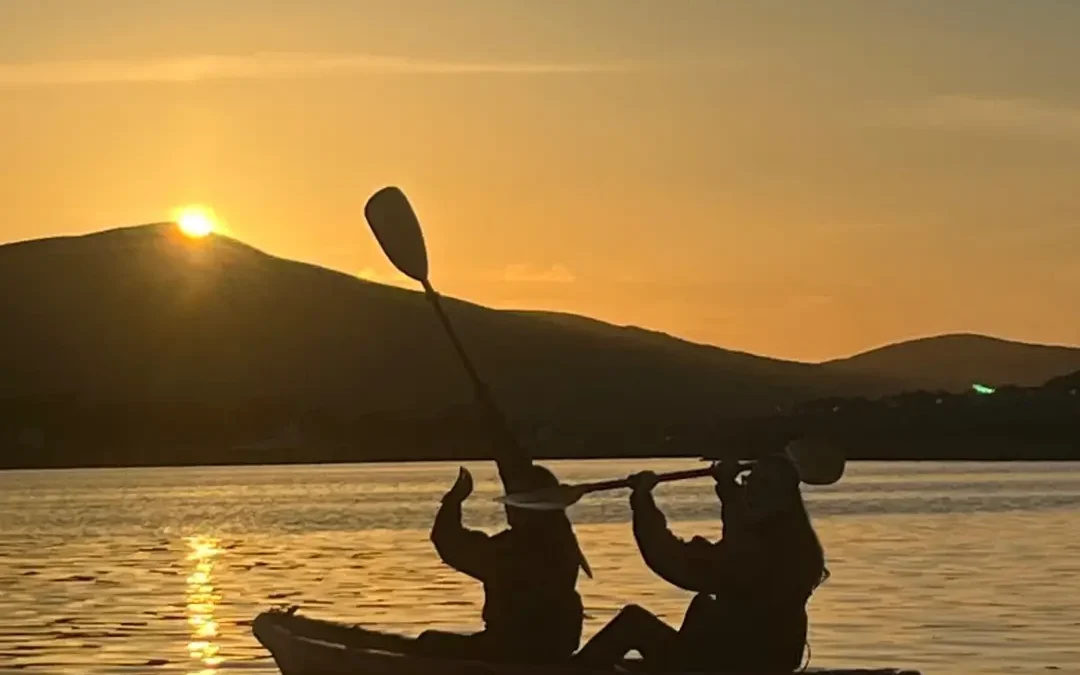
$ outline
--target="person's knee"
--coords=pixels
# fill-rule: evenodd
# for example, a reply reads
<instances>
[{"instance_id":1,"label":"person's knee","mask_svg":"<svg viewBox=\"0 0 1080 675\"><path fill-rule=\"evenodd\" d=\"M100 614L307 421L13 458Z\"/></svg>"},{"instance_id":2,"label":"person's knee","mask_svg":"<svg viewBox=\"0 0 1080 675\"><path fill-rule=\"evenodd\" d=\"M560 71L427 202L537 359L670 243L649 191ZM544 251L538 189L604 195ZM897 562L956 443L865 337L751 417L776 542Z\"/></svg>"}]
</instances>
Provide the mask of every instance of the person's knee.
<instances>
[{"instance_id":1,"label":"person's knee","mask_svg":"<svg viewBox=\"0 0 1080 675\"><path fill-rule=\"evenodd\" d=\"M416 637L415 644L420 651L433 655L437 655L443 645L444 640L439 639L443 636L439 631L431 630L425 630Z\"/></svg>"},{"instance_id":2,"label":"person's knee","mask_svg":"<svg viewBox=\"0 0 1080 675\"><path fill-rule=\"evenodd\" d=\"M426 630L417 637L417 644L421 652L429 656L434 656L444 658L474 658L481 657L487 654L487 646L484 634L477 634L465 635L435 630Z\"/></svg>"},{"instance_id":3,"label":"person's knee","mask_svg":"<svg viewBox=\"0 0 1080 675\"><path fill-rule=\"evenodd\" d=\"M650 618L653 616L651 612L639 605L631 604L624 607L619 613L618 617L624 617L631 620L639 620L642 618Z\"/></svg>"},{"instance_id":4,"label":"person's knee","mask_svg":"<svg viewBox=\"0 0 1080 675\"><path fill-rule=\"evenodd\" d=\"M657 636L665 636L667 632L673 630L658 617L647 609L638 605L628 605L621 610L613 623L617 624L620 631L638 636L647 636L651 639Z\"/></svg>"},{"instance_id":5,"label":"person's knee","mask_svg":"<svg viewBox=\"0 0 1080 675\"><path fill-rule=\"evenodd\" d=\"M417 636L416 640L421 646L426 648L443 649L449 647L453 648L457 647L466 640L466 636L446 632L442 631L429 629L424 631Z\"/></svg>"}]
</instances>

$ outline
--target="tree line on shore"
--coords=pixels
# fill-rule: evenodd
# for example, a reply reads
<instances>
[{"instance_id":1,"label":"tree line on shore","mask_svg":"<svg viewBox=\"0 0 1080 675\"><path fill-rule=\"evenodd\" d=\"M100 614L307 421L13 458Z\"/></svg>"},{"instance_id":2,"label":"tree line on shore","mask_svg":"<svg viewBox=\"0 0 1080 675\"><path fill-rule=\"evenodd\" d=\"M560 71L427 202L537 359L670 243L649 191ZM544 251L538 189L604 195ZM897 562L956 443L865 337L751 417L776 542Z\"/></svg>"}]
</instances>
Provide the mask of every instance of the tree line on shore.
<instances>
[{"instance_id":1,"label":"tree line on shore","mask_svg":"<svg viewBox=\"0 0 1080 675\"><path fill-rule=\"evenodd\" d=\"M13 468L451 460L477 459L489 456L487 427L475 408L466 405L431 413L402 411L350 412L347 407L307 407L300 401L239 401L229 404L192 401L88 402L68 396L10 398L0 402L0 468ZM1040 387L982 387L963 393L920 391L873 399L858 397L816 399L754 418L717 417L673 423L638 416L618 422L589 423L578 420L514 420L517 435L538 458L579 458L754 455L801 436L820 436L842 443L851 459L912 460L935 459L1080 459L1080 372L1054 379Z\"/></svg>"}]
</instances>

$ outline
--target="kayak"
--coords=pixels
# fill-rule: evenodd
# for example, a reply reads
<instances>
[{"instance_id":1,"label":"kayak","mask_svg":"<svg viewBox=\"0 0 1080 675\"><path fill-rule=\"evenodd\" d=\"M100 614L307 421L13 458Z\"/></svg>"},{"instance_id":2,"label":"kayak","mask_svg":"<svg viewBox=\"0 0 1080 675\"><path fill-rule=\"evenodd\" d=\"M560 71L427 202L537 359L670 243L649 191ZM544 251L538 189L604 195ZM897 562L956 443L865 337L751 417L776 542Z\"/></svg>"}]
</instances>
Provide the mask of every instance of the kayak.
<instances>
[{"instance_id":1,"label":"kayak","mask_svg":"<svg viewBox=\"0 0 1080 675\"><path fill-rule=\"evenodd\" d=\"M270 610L257 616L252 625L254 636L271 654L282 675L493 675L497 672L501 675L597 675L599 671L569 666L540 666L497 664L473 661L439 659L417 653L415 640L404 636L378 632L351 625L301 616L291 611ZM805 671L819 675L920 675L916 671L885 668L851 669L828 669L812 668ZM714 675L740 675L736 673L718 673Z\"/></svg>"}]
</instances>

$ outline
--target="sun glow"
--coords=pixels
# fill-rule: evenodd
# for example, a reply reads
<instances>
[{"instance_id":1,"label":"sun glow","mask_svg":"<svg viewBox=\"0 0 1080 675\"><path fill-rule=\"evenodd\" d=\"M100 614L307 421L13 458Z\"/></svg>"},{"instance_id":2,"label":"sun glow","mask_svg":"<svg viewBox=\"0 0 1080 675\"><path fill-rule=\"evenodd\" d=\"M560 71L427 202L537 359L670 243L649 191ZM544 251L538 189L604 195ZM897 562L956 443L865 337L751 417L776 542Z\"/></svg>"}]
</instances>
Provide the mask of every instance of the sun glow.
<instances>
[{"instance_id":1,"label":"sun glow","mask_svg":"<svg viewBox=\"0 0 1080 675\"><path fill-rule=\"evenodd\" d=\"M200 674L212 675L223 661L218 641L219 625L215 615L220 596L214 584L214 568L222 551L216 538L205 536L188 537L188 543L190 550L186 560L194 564L194 569L187 579L187 605L188 623L191 628L190 640L187 645L189 656L201 666Z\"/></svg>"},{"instance_id":2,"label":"sun glow","mask_svg":"<svg viewBox=\"0 0 1080 675\"><path fill-rule=\"evenodd\" d=\"M196 238L202 238L216 231L218 227L213 211L205 207L196 205L183 207L176 211L174 219L182 233L189 237Z\"/></svg>"}]
</instances>

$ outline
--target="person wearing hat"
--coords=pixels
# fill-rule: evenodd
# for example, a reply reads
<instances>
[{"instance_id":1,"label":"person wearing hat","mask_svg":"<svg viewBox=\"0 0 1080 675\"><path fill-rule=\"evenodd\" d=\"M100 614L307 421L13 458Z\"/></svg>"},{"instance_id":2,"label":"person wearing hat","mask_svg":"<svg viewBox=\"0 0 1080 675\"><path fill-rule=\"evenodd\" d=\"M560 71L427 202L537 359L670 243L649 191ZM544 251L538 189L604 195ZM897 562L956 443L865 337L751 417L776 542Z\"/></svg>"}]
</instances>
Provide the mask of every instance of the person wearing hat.
<instances>
[{"instance_id":1,"label":"person wearing hat","mask_svg":"<svg viewBox=\"0 0 1080 675\"><path fill-rule=\"evenodd\" d=\"M588 667L609 668L621 661L631 649L640 652L648 670L693 672L716 671L757 672L792 672L801 665L805 649L808 623L806 606L812 593L827 577L823 551L801 497L799 472L786 454L778 454L759 459L740 484L738 478L747 469L738 463L721 462L714 471L717 494L722 504L723 537L715 543L697 535L687 543L672 534L651 493L657 478L651 471L635 475L632 488L633 531L644 561L653 572L675 586L696 593L678 631L639 605L629 605L582 648L575 660Z\"/></svg>"},{"instance_id":2,"label":"person wearing hat","mask_svg":"<svg viewBox=\"0 0 1080 675\"><path fill-rule=\"evenodd\" d=\"M441 559L452 568L483 583L485 597L483 612L484 630L468 636L429 630L419 636L420 651L434 656L508 663L551 664L568 661L580 645L584 612L581 598L576 589L579 568L591 577L591 572L578 543L570 521L564 511L533 511L507 506L506 514L509 527L492 536L462 525L462 503L472 492L472 477L463 467L455 484L443 498L432 529L431 538ZM538 465L528 465L517 472L514 488L530 490L558 486L558 480L550 470Z\"/></svg>"}]
</instances>

